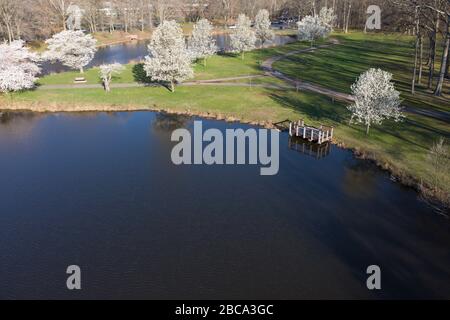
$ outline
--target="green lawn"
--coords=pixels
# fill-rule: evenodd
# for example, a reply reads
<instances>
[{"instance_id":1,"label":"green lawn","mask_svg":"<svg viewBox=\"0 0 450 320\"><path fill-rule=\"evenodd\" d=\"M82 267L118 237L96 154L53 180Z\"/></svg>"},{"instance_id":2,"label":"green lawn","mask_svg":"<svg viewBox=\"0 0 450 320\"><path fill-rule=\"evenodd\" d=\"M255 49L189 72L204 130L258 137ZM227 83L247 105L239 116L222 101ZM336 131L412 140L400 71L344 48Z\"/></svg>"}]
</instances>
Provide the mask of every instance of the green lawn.
<instances>
[{"instance_id":1,"label":"green lawn","mask_svg":"<svg viewBox=\"0 0 450 320\"><path fill-rule=\"evenodd\" d=\"M336 34L332 37L339 39L340 45L322 49L309 53L303 53L275 63L274 68L292 77L297 77L303 80L318 84L342 92L350 93L350 88L360 74L371 68L379 68L393 73L397 88L401 93L406 105L419 107L450 111L449 99L450 89L448 82L445 88L446 98L435 98L428 92L424 86L419 86L416 95L412 96L410 92L413 66L414 44L413 37L399 35L367 34L354 32L349 34ZM424 68L423 85L427 82L427 69Z\"/></svg>"}]
</instances>

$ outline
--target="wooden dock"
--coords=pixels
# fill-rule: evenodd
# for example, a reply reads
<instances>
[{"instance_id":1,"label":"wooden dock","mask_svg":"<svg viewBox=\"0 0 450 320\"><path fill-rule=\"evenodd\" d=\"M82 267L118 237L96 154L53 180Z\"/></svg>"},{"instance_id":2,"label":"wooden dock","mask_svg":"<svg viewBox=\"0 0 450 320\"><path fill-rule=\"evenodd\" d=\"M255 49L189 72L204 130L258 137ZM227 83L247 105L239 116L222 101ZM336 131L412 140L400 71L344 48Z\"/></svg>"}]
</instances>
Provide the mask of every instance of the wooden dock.
<instances>
[{"instance_id":1,"label":"wooden dock","mask_svg":"<svg viewBox=\"0 0 450 320\"><path fill-rule=\"evenodd\" d=\"M291 122L289 126L289 133L291 137L298 137L309 141L310 142L314 142L320 144L318 145L328 142L332 141L334 136L334 128L332 127L321 126L318 128L305 125L304 121L302 120L296 122Z\"/></svg>"}]
</instances>

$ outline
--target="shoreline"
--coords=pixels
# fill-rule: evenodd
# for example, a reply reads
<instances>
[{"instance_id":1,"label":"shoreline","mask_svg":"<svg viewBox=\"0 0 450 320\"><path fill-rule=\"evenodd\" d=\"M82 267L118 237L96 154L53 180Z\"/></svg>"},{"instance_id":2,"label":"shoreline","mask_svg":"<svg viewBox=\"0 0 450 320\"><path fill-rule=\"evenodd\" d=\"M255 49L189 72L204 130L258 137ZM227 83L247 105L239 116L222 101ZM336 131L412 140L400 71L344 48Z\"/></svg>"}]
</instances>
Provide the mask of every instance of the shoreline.
<instances>
[{"instance_id":1,"label":"shoreline","mask_svg":"<svg viewBox=\"0 0 450 320\"><path fill-rule=\"evenodd\" d=\"M0 115L5 112L28 112L40 114L71 113L83 113L122 112L153 112L192 117L198 117L210 120L224 121L230 123L238 123L255 126L267 129L277 129L272 121L254 121L218 113L208 112L199 112L188 110L176 110L169 108L162 108L155 105L147 107L128 105L68 105L64 106L58 105L49 105L43 106L39 104L23 105L25 104L16 104L12 108L4 109L0 106ZM398 169L390 163L382 160L374 154L355 147L348 146L345 142L334 139L331 143L339 148L350 151L356 158L373 162L378 168L390 174L395 182L412 189L418 193L418 195L432 207L441 212L444 217L450 217L450 202L444 190L435 190L413 176Z\"/></svg>"}]
</instances>

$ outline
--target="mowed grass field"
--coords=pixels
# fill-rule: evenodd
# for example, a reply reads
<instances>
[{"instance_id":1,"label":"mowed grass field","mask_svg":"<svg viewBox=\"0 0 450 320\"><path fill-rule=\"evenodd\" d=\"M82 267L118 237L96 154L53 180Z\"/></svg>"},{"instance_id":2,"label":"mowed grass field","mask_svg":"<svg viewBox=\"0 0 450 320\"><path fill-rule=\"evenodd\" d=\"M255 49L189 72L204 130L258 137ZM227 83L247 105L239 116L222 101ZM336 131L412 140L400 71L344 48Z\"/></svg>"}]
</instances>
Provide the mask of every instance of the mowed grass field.
<instances>
[{"instance_id":1,"label":"mowed grass field","mask_svg":"<svg viewBox=\"0 0 450 320\"><path fill-rule=\"evenodd\" d=\"M313 93L255 87L179 86L174 94L162 87L116 88L109 94L100 89L82 89L36 90L13 94L13 108L28 108L37 109L41 106L53 106L51 110L63 110L68 106L88 106L92 111L97 109L126 110L126 105L143 109L168 109L181 112L208 113L250 121L276 122L287 119L295 120L304 119L311 125L327 124L336 127L336 139L349 147L360 150L400 175L412 176L417 182L428 183L434 169L427 157L430 148L441 137L450 138L450 127L447 122L422 115L409 114L403 123L386 122L381 126L374 126L368 137L363 127L349 124L350 115L344 103L334 102L329 98ZM449 111L449 101L445 98L435 98L424 90L411 99L407 92L413 58L410 38L396 35L386 36L354 33L347 35L337 34L332 37L340 39L341 45L292 56L275 64L275 68L293 77L317 83L342 92L349 92L349 88L360 73L372 67L379 67L394 73L397 86L407 103L413 103L419 108ZM260 67L262 61L272 56L309 47L309 43L298 42L282 47L258 50L247 54L243 62L240 57L229 55L215 56L209 60L206 69L201 63L195 66L197 80L264 74ZM40 84L71 84L78 73L69 72L45 77L40 80ZM136 73L133 65L128 65L123 73L115 79L114 83L126 83L136 81ZM442 172L438 187L450 194L450 172ZM99 83L98 69L87 70L85 75L89 83ZM252 81L256 84L280 84L279 80L263 78ZM6 109L12 104L8 98L0 97L0 108Z\"/></svg>"},{"instance_id":2,"label":"mowed grass field","mask_svg":"<svg viewBox=\"0 0 450 320\"><path fill-rule=\"evenodd\" d=\"M355 32L350 34L336 33L333 37L339 40L340 45L325 48L312 52L295 55L274 64L274 68L292 77L298 77L303 80L330 88L341 92L350 93L352 85L360 74L371 68L380 68L393 74L397 90L401 91L405 104L422 108L428 108L445 111L450 111L450 85L448 80L444 89L445 97L436 99L426 87L428 79L428 68L424 66L422 84L417 86L415 95L411 95L411 84L413 69L415 42L414 37L397 34L386 35L382 34L365 34L361 32ZM436 78L440 66L439 59L436 66ZM436 86L437 78L434 83Z\"/></svg>"}]
</instances>

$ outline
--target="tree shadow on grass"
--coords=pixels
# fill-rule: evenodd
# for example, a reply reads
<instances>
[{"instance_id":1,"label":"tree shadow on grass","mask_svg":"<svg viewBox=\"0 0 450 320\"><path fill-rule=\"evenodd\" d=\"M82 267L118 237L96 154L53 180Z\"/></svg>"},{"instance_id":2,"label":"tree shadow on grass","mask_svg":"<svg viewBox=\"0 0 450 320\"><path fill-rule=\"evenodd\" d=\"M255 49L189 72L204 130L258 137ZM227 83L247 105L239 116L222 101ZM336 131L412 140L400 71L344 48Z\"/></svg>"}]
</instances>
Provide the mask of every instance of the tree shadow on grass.
<instances>
[{"instance_id":1,"label":"tree shadow on grass","mask_svg":"<svg viewBox=\"0 0 450 320\"><path fill-rule=\"evenodd\" d=\"M151 77L149 77L144 69L144 65L143 63L139 63L139 64L134 65L132 69L133 76L135 81L139 83L150 84L154 83L156 82L152 81Z\"/></svg>"},{"instance_id":2,"label":"tree shadow on grass","mask_svg":"<svg viewBox=\"0 0 450 320\"><path fill-rule=\"evenodd\" d=\"M238 54L227 51L220 51L216 54L219 56L226 57L234 58L238 57Z\"/></svg>"},{"instance_id":3,"label":"tree shadow on grass","mask_svg":"<svg viewBox=\"0 0 450 320\"><path fill-rule=\"evenodd\" d=\"M170 87L168 83L157 81L153 81L147 74L144 68L144 64L143 63L139 63L139 64L134 65L132 69L133 76L135 81L139 83L144 84L147 86L161 86L167 88L170 92Z\"/></svg>"},{"instance_id":4,"label":"tree shadow on grass","mask_svg":"<svg viewBox=\"0 0 450 320\"><path fill-rule=\"evenodd\" d=\"M313 95L304 93L304 98L306 99L301 100L288 94L280 93L271 93L269 97L282 106L303 114L310 119L314 121L323 121L329 124L336 123L341 123L347 117L348 119L348 112L342 104L338 102L334 102L327 98L323 97L317 97Z\"/></svg>"},{"instance_id":5,"label":"tree shadow on grass","mask_svg":"<svg viewBox=\"0 0 450 320\"><path fill-rule=\"evenodd\" d=\"M310 120L321 124L350 127L356 130L361 134L365 131L364 126L358 125L353 125L349 126L350 114L343 103L337 102L333 102L328 98L323 97L303 92L300 98L296 97L289 93L283 92L270 93L270 97L281 106L292 110L299 113L299 118L304 115L306 121ZM385 136L390 136L400 142L401 140L405 144L413 146L423 150L428 150L432 141L438 136L448 136L448 133L407 118L404 122L396 123L393 121L385 121L382 126L373 126L373 129ZM367 138L384 140L383 136L377 137L372 134ZM290 119L294 121L299 119Z\"/></svg>"}]
</instances>

